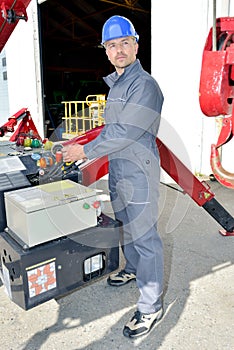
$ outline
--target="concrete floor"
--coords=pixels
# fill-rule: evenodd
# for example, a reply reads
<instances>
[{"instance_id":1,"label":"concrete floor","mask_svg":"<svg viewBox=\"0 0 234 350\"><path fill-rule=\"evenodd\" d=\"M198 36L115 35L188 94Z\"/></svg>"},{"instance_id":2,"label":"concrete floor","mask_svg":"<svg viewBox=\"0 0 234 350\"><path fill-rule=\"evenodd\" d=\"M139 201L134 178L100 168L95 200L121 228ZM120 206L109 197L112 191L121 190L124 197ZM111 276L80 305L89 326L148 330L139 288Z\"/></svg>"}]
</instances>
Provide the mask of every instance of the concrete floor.
<instances>
[{"instance_id":1,"label":"concrete floor","mask_svg":"<svg viewBox=\"0 0 234 350\"><path fill-rule=\"evenodd\" d=\"M162 350L234 350L234 263L234 237L224 237L219 234L220 225L190 198L176 190L161 185L160 213L159 228L164 245L165 257L165 284L164 291L165 315L161 321L150 334L135 340L129 340L122 335L122 328L132 315L135 309L135 304L138 298L138 291L134 282L120 288L111 287L107 285L106 278L57 300L51 300L28 311L24 311L10 300L4 290L4 286L0 285L0 328L1 332L0 345L0 350L81 350L114 350L118 349L127 350L133 349ZM211 187L215 194L215 198L234 216L234 209L233 190L225 188L216 182L210 182ZM112 214L108 200L105 204L104 212L111 216ZM107 188L105 179L96 184L98 188ZM120 263L123 265L123 256Z\"/></svg>"}]
</instances>

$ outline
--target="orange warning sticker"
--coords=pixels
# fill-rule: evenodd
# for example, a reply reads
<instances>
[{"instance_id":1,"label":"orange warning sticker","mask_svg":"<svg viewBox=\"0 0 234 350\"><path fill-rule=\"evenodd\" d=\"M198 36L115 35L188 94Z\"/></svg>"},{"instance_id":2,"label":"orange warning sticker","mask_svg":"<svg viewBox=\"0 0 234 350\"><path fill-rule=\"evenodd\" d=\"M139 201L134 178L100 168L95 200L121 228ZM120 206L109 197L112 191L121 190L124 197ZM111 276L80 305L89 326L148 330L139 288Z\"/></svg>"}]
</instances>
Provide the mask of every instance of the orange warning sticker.
<instances>
[{"instance_id":1,"label":"orange warning sticker","mask_svg":"<svg viewBox=\"0 0 234 350\"><path fill-rule=\"evenodd\" d=\"M55 259L54 261L50 261L42 263L44 265L38 264L37 265L30 267L32 268L27 268L27 275L28 281L29 297L31 298L55 288L56 288L57 285L56 276Z\"/></svg>"}]
</instances>

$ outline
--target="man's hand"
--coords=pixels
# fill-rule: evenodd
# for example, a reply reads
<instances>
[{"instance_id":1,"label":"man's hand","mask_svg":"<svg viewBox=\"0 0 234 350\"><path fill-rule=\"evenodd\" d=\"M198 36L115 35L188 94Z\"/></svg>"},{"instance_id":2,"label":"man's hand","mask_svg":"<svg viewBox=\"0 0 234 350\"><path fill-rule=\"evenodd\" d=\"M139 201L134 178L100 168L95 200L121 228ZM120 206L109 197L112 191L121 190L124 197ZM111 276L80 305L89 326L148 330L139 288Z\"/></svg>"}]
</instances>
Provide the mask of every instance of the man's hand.
<instances>
[{"instance_id":1,"label":"man's hand","mask_svg":"<svg viewBox=\"0 0 234 350\"><path fill-rule=\"evenodd\" d=\"M83 150L83 145L75 144L71 144L73 145L68 145L63 147L62 149L63 157L63 161L66 162L75 162L82 159L86 159L86 156Z\"/></svg>"}]
</instances>

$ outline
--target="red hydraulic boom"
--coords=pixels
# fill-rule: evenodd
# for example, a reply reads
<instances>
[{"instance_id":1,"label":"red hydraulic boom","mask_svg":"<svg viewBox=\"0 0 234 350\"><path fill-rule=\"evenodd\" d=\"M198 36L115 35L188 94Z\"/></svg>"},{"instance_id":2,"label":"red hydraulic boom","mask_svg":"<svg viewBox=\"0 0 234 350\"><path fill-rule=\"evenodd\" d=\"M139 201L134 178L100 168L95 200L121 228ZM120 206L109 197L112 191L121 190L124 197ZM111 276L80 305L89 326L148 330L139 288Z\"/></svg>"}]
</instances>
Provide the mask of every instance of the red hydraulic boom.
<instances>
[{"instance_id":1,"label":"red hydraulic boom","mask_svg":"<svg viewBox=\"0 0 234 350\"><path fill-rule=\"evenodd\" d=\"M220 230L220 233L227 236L230 235L234 235L234 219L222 206L214 197L214 193L210 189L207 183L199 180L176 156L159 138L156 138L156 142L159 150L161 161L161 166L179 186L183 189L184 193L189 195L197 204L205 209L225 230ZM83 184L88 186L101 178L108 173L108 156L103 156L105 157L95 159L82 165L81 169L83 174ZM65 141L61 144L66 145L78 143L83 145L95 139L99 134L104 126L100 126L93 129L80 136L75 137L71 140ZM60 147L59 144L55 144L54 152Z\"/></svg>"}]
</instances>

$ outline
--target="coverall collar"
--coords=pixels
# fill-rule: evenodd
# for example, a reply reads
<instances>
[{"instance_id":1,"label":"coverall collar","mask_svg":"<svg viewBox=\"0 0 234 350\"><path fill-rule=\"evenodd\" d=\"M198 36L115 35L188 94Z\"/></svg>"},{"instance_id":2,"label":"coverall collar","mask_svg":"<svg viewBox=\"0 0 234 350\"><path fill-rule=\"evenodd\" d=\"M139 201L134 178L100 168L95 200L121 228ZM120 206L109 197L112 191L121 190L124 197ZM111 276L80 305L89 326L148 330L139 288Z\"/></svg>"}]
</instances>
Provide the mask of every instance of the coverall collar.
<instances>
[{"instance_id":1,"label":"coverall collar","mask_svg":"<svg viewBox=\"0 0 234 350\"><path fill-rule=\"evenodd\" d=\"M132 64L125 68L123 74L119 75L118 74L116 71L103 78L103 79L110 88L118 81L118 82L124 79L124 80L129 78L127 77L131 77L132 79L132 75L138 72L143 69L139 60L140 59L136 59Z\"/></svg>"}]
</instances>

